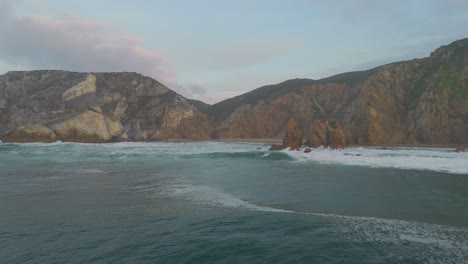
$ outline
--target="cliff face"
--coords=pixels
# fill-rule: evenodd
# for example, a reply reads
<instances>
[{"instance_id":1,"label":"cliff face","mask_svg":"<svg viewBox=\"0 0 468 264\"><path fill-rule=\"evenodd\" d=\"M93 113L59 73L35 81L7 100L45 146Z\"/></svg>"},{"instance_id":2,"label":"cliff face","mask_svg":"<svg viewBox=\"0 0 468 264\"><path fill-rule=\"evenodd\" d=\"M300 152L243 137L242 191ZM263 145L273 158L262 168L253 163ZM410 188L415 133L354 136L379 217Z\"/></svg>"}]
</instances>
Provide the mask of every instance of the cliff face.
<instances>
[{"instance_id":1,"label":"cliff face","mask_svg":"<svg viewBox=\"0 0 468 264\"><path fill-rule=\"evenodd\" d=\"M413 144L446 144L451 143L468 144L468 38L440 48L434 52L428 58L386 65L367 71L343 74L316 81L299 79L287 81L281 84L263 87L246 94L221 102L211 107L211 114L217 122L220 138L241 137L284 137L287 122L294 113L304 132L304 137L312 142L321 142L322 131L328 120L336 120L341 124L348 144L370 145Z\"/></svg>"},{"instance_id":2,"label":"cliff face","mask_svg":"<svg viewBox=\"0 0 468 264\"><path fill-rule=\"evenodd\" d=\"M134 73L77 73L58 71L34 71L30 72L10 72L0 77L0 139L5 142L29 142L34 141L51 142L56 140L86 142L139 141L154 141L175 138L182 138L209 139L213 129L206 115L198 111L196 107L187 100L153 79ZM195 131L187 133L187 126Z\"/></svg>"},{"instance_id":3,"label":"cliff face","mask_svg":"<svg viewBox=\"0 0 468 264\"><path fill-rule=\"evenodd\" d=\"M211 106L198 101L188 100L153 79L134 73L77 73L58 71L11 72L0 76L0 140L5 142L66 141L93 142L134 141L154 141L172 139L282 138L286 134L288 121L293 117L303 136L312 146L323 144L332 136L327 130L331 121L337 122L340 128L333 136L337 136L339 145L353 144L366 145L419 144L468 144L468 38L437 49L427 58L391 64L365 71L342 74L320 80L294 79L275 85L266 86Z\"/></svg>"}]
</instances>

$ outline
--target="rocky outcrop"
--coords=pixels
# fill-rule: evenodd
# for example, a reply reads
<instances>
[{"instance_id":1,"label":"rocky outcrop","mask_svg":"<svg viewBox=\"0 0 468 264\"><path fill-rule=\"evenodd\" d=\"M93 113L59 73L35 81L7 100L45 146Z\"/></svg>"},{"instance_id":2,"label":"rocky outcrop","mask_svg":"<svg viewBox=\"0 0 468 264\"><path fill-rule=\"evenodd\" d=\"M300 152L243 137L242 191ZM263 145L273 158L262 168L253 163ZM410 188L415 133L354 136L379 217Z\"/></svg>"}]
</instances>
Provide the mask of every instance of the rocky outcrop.
<instances>
[{"instance_id":1,"label":"rocky outcrop","mask_svg":"<svg viewBox=\"0 0 468 264\"><path fill-rule=\"evenodd\" d=\"M44 124L36 123L38 124L29 125L22 127L20 127L3 137L2 140L4 142L19 142L23 143L36 142L41 142L48 143L57 141L58 137L53 130L43 125Z\"/></svg>"},{"instance_id":2,"label":"rocky outcrop","mask_svg":"<svg viewBox=\"0 0 468 264\"><path fill-rule=\"evenodd\" d=\"M306 146L313 148L317 148L322 146L327 148L338 149L343 149L347 147L347 140L343 129L339 122L332 120L324 122L319 121L315 122L311 129L307 140L305 143Z\"/></svg>"},{"instance_id":3,"label":"rocky outcrop","mask_svg":"<svg viewBox=\"0 0 468 264\"><path fill-rule=\"evenodd\" d=\"M300 150L303 144L303 134L302 130L298 125L295 117L291 117L287 123L287 126L286 135L283 140L283 143L280 145L275 144L271 146L269 150L274 151L286 149L295 150Z\"/></svg>"},{"instance_id":4,"label":"rocky outcrop","mask_svg":"<svg viewBox=\"0 0 468 264\"><path fill-rule=\"evenodd\" d=\"M100 142L105 142L121 140L120 135L124 134L123 127L120 122L111 120L106 117L100 112L99 112L89 110L85 112L52 126L51 127L59 137L68 141L102 143Z\"/></svg>"},{"instance_id":5,"label":"rocky outcrop","mask_svg":"<svg viewBox=\"0 0 468 264\"><path fill-rule=\"evenodd\" d=\"M287 126L287 130L285 138L284 136L282 147L284 148L288 148L292 150L298 150L302 147L303 143L303 135L302 130L299 125L298 125L295 117L293 117L288 121Z\"/></svg>"},{"instance_id":6,"label":"rocky outcrop","mask_svg":"<svg viewBox=\"0 0 468 264\"><path fill-rule=\"evenodd\" d=\"M215 134L213 125L208 116L199 112L197 108L185 98L170 90L160 83L150 78L134 73L79 73L59 71L33 71L29 72L10 72L4 75L0 75L0 140L7 142L34 142L38 141L49 142L60 140L65 141L91 142L140 141L151 141L185 138L210 139Z\"/></svg>"},{"instance_id":7,"label":"rocky outcrop","mask_svg":"<svg viewBox=\"0 0 468 264\"><path fill-rule=\"evenodd\" d=\"M282 144L273 144L269 149L269 151L279 151L285 149Z\"/></svg>"},{"instance_id":8,"label":"rocky outcrop","mask_svg":"<svg viewBox=\"0 0 468 264\"><path fill-rule=\"evenodd\" d=\"M465 147L459 146L455 149L455 152L459 153L464 152L466 151Z\"/></svg>"},{"instance_id":9,"label":"rocky outcrop","mask_svg":"<svg viewBox=\"0 0 468 264\"><path fill-rule=\"evenodd\" d=\"M331 120L327 122L326 127L326 144L325 146L330 148L333 149L343 149L347 147L346 140L343 130L341 126L338 122L334 120Z\"/></svg>"},{"instance_id":10,"label":"rocky outcrop","mask_svg":"<svg viewBox=\"0 0 468 264\"><path fill-rule=\"evenodd\" d=\"M308 147L317 148L321 146L327 146L326 127L325 123L318 121L316 121L309 132L308 138L307 139L305 143Z\"/></svg>"}]
</instances>

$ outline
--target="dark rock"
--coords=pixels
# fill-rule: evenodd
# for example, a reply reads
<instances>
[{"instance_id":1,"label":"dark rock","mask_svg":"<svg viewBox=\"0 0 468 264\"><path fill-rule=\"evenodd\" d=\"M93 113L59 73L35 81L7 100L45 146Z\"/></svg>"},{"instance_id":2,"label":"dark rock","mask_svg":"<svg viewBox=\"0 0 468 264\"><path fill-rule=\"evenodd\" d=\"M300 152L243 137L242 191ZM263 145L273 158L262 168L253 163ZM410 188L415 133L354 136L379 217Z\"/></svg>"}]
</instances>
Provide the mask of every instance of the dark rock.
<instances>
[{"instance_id":1,"label":"dark rock","mask_svg":"<svg viewBox=\"0 0 468 264\"><path fill-rule=\"evenodd\" d=\"M465 147L461 146L458 146L455 150L455 152L459 153L464 152L466 151Z\"/></svg>"},{"instance_id":2,"label":"dark rock","mask_svg":"<svg viewBox=\"0 0 468 264\"><path fill-rule=\"evenodd\" d=\"M362 154L358 154L348 153L344 153L345 156L362 156Z\"/></svg>"},{"instance_id":3,"label":"dark rock","mask_svg":"<svg viewBox=\"0 0 468 264\"><path fill-rule=\"evenodd\" d=\"M283 145L275 144L271 146L269 150L270 151L277 151L282 150L284 149Z\"/></svg>"},{"instance_id":4,"label":"dark rock","mask_svg":"<svg viewBox=\"0 0 468 264\"><path fill-rule=\"evenodd\" d=\"M310 153L312 151L311 148L305 148L304 153Z\"/></svg>"}]
</instances>

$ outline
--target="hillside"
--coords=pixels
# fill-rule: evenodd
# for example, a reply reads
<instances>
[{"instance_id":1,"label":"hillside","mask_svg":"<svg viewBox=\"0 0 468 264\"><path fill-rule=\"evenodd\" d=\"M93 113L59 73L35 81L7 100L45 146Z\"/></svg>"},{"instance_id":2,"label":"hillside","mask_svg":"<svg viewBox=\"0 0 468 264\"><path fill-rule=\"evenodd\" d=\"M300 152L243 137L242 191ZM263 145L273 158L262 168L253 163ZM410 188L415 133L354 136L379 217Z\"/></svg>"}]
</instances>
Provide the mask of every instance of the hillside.
<instances>
[{"instance_id":1,"label":"hillside","mask_svg":"<svg viewBox=\"0 0 468 264\"><path fill-rule=\"evenodd\" d=\"M389 64L366 71L346 73L319 80L295 79L275 85L269 85L211 106L209 113L217 123L220 138L282 137L285 133L286 122L294 115L307 136L321 131L316 131L328 120L335 120L342 124L349 144L364 145L409 144L445 144L468 143L468 38L437 49L427 58Z\"/></svg>"},{"instance_id":2,"label":"hillside","mask_svg":"<svg viewBox=\"0 0 468 264\"><path fill-rule=\"evenodd\" d=\"M209 139L212 132L208 126L208 117L200 112L191 102L154 80L136 73L80 73L60 71L33 71L29 72L10 72L0 77L0 139L5 142L15 141L22 142L32 142L39 141L50 142L58 140L67 141L90 142L138 141L156 141L174 138L188 137L195 139Z\"/></svg>"}]
</instances>

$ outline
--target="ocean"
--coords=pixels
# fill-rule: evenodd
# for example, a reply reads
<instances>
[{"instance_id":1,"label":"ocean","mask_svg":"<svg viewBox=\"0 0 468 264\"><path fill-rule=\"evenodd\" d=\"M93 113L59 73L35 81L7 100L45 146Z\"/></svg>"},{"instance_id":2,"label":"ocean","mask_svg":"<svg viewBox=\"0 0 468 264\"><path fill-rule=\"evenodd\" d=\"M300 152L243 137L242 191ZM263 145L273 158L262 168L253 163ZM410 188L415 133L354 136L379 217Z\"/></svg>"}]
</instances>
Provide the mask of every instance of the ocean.
<instances>
[{"instance_id":1,"label":"ocean","mask_svg":"<svg viewBox=\"0 0 468 264\"><path fill-rule=\"evenodd\" d=\"M129 143L97 144L59 143L49 144L0 144L0 263L296 263L468 263L468 153L454 153L453 149L431 148L395 148L389 149L354 147L341 151L318 149L308 153L293 151L268 152L268 144L207 142L185 143Z\"/></svg>"}]
</instances>

